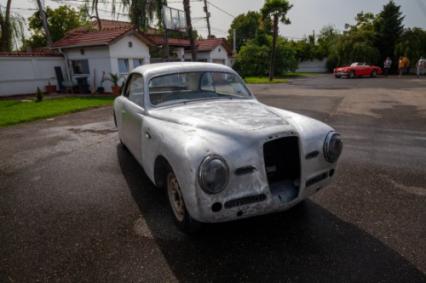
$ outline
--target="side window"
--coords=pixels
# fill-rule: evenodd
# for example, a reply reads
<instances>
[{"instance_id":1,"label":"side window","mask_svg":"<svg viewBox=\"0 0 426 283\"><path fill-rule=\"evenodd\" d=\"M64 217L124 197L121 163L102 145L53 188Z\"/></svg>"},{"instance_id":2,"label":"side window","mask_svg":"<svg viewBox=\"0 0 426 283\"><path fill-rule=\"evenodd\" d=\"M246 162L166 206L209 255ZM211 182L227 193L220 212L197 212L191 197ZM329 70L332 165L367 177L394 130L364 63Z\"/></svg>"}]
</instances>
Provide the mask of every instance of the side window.
<instances>
[{"instance_id":1,"label":"side window","mask_svg":"<svg viewBox=\"0 0 426 283\"><path fill-rule=\"evenodd\" d=\"M131 101L142 107L144 106L143 99L144 101L144 81L142 76L137 74L132 74L128 81L126 88L125 94L124 95Z\"/></svg>"}]
</instances>

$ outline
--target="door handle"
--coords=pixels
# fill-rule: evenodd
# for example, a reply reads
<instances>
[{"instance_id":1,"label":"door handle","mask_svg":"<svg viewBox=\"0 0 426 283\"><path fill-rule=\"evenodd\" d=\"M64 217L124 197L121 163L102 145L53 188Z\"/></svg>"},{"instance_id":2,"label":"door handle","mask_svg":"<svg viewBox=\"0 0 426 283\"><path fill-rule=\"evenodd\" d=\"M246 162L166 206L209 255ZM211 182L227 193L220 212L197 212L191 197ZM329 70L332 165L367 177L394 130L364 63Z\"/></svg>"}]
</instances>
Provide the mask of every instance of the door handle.
<instances>
[{"instance_id":1,"label":"door handle","mask_svg":"<svg viewBox=\"0 0 426 283\"><path fill-rule=\"evenodd\" d=\"M151 139L151 135L147 130L145 133L145 137L148 139Z\"/></svg>"}]
</instances>

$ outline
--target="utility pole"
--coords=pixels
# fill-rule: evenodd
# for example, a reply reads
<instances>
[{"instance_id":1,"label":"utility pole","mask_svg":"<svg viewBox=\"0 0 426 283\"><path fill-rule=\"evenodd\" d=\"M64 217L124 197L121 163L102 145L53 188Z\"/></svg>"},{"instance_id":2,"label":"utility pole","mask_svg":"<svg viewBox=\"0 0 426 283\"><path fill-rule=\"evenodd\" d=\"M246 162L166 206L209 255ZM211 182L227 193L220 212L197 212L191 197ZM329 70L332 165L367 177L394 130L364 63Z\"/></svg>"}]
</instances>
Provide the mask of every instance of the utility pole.
<instances>
[{"instance_id":1,"label":"utility pole","mask_svg":"<svg viewBox=\"0 0 426 283\"><path fill-rule=\"evenodd\" d=\"M43 6L41 2L41 0L37 0L37 3L39 10L40 17L43 25L43 29L44 29L47 40L48 47L51 47L52 45L52 40L49 31L47 23L47 19L45 11L44 12Z\"/></svg>"},{"instance_id":2,"label":"utility pole","mask_svg":"<svg viewBox=\"0 0 426 283\"><path fill-rule=\"evenodd\" d=\"M204 0L204 8L203 8L205 12L206 16L206 19L208 31L208 38L212 38L211 32L210 21L210 14L208 10L207 0Z\"/></svg>"},{"instance_id":3,"label":"utility pole","mask_svg":"<svg viewBox=\"0 0 426 283\"><path fill-rule=\"evenodd\" d=\"M196 61L197 59L197 54L193 32L192 25L190 7L190 1L188 0L183 0L184 9L185 13L187 30L189 39L190 39L191 49L192 61Z\"/></svg>"}]
</instances>

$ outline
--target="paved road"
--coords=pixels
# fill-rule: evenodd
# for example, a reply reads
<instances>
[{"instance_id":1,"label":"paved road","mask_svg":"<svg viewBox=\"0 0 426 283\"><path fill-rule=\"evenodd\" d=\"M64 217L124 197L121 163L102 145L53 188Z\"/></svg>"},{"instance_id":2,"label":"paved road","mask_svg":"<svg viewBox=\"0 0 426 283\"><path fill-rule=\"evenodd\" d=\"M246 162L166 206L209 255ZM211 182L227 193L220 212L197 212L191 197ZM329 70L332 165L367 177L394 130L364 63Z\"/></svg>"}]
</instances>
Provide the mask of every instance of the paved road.
<instances>
[{"instance_id":1,"label":"paved road","mask_svg":"<svg viewBox=\"0 0 426 283\"><path fill-rule=\"evenodd\" d=\"M426 81L413 78L336 80L328 75L313 78L293 80L288 85L256 86L251 87L261 101L309 115L331 124L344 134L345 147L335 183L298 207L288 212L229 223L207 226L203 234L196 237L189 237L177 231L173 225L164 194L154 188L134 159L120 146L111 118L111 108L102 108L7 128L0 129L0 282L57 281L65 282L176 281L234 281L377 282L426 282Z\"/></svg>"}]
</instances>

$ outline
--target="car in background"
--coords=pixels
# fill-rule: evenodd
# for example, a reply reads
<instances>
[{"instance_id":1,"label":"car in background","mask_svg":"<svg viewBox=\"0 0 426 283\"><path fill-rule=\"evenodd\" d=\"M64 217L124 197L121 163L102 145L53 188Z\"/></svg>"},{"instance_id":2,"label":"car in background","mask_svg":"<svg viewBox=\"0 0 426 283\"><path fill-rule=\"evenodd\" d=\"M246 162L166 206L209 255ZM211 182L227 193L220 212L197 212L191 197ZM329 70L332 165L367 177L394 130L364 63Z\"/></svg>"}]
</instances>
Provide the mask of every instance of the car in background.
<instances>
[{"instance_id":1,"label":"car in background","mask_svg":"<svg viewBox=\"0 0 426 283\"><path fill-rule=\"evenodd\" d=\"M368 65L365 63L355 62L348 66L338 67L334 69L334 74L336 78L346 77L349 78L362 77L366 76L371 77L375 77L382 74L382 70L380 67L372 65Z\"/></svg>"},{"instance_id":2,"label":"car in background","mask_svg":"<svg viewBox=\"0 0 426 283\"><path fill-rule=\"evenodd\" d=\"M201 222L221 222L286 210L319 191L332 181L342 148L342 141L339 134L326 124L299 114L265 105L257 100L237 73L229 67L218 64L189 62L174 62L143 65L133 70L128 77L123 93L114 100L114 118L121 142L142 166L153 183L166 191L175 220L179 227L186 232L195 231Z\"/></svg>"}]
</instances>

